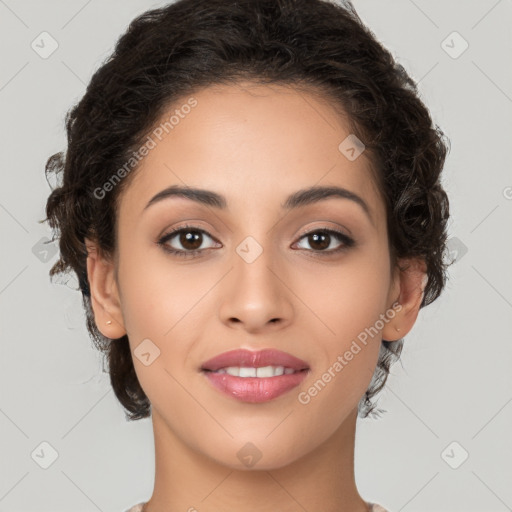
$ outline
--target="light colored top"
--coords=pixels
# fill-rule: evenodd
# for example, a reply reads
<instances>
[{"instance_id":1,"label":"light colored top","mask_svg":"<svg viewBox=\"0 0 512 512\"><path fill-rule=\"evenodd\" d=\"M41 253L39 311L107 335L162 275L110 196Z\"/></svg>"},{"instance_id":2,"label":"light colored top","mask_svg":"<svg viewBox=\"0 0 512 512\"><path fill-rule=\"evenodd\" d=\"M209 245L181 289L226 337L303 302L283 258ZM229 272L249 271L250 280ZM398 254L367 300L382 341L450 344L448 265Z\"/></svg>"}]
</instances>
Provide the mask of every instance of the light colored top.
<instances>
[{"instance_id":1,"label":"light colored top","mask_svg":"<svg viewBox=\"0 0 512 512\"><path fill-rule=\"evenodd\" d=\"M142 508L145 503L146 502L142 502L138 504L137 504L130 508L131 509L126 510L126 512L142 512Z\"/></svg>"},{"instance_id":2,"label":"light colored top","mask_svg":"<svg viewBox=\"0 0 512 512\"><path fill-rule=\"evenodd\" d=\"M371 512L390 512L379 504L367 502L367 503L370 507ZM135 505L129 509L124 512L142 512L142 508L145 503L146 502L142 502L140 503Z\"/></svg>"}]
</instances>

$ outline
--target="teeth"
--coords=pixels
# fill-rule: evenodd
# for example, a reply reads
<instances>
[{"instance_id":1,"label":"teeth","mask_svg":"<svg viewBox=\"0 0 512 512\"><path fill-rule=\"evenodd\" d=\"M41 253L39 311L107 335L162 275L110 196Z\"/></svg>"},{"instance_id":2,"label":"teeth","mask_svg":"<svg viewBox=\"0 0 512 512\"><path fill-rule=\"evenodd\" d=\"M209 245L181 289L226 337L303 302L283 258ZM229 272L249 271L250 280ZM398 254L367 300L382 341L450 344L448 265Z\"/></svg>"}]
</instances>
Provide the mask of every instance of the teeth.
<instances>
[{"instance_id":1,"label":"teeth","mask_svg":"<svg viewBox=\"0 0 512 512\"><path fill-rule=\"evenodd\" d=\"M265 366L267 367L261 367L256 369L256 376L259 377L268 377L279 376L284 374L284 367L280 366L280 367Z\"/></svg>"},{"instance_id":2,"label":"teeth","mask_svg":"<svg viewBox=\"0 0 512 512\"><path fill-rule=\"evenodd\" d=\"M241 367L239 368L234 368L235 371L237 376L242 377L257 377L257 369L255 368L251 368ZM229 374L229 368L227 371L228 371Z\"/></svg>"},{"instance_id":3,"label":"teeth","mask_svg":"<svg viewBox=\"0 0 512 512\"><path fill-rule=\"evenodd\" d=\"M256 368L250 367L227 367L216 371L216 373L226 373L233 376L242 377L251 377L266 378L271 377L291 374L296 372L291 368L286 368L282 366L267 366L265 367Z\"/></svg>"}]
</instances>

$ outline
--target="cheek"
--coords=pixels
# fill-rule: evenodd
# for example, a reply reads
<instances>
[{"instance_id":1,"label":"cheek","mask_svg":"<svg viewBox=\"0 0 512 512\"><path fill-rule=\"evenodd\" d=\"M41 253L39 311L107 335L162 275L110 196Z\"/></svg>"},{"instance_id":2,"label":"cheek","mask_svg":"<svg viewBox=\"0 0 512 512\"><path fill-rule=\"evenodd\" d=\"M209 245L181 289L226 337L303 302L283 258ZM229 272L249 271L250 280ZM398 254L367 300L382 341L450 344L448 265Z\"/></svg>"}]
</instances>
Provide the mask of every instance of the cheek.
<instances>
[{"instance_id":1,"label":"cheek","mask_svg":"<svg viewBox=\"0 0 512 512\"><path fill-rule=\"evenodd\" d=\"M380 349L382 324L379 320L385 311L389 280L389 269L388 260L384 257L379 257L382 253L375 251L361 251L347 258L337 267L325 267L315 272L314 281L307 277L300 278L303 301L308 305L318 318L312 317L309 328L311 337L319 341L315 349L317 365L310 381L315 387L303 390L307 393L305 401L311 398L311 410L334 407L329 423L332 428L343 419L347 405L356 406L369 384L374 373Z\"/></svg>"},{"instance_id":2,"label":"cheek","mask_svg":"<svg viewBox=\"0 0 512 512\"><path fill-rule=\"evenodd\" d=\"M125 241L124 247L120 239L120 250L122 255L119 267L119 278L122 285L122 306L125 324L129 337L138 338L153 337L157 340L165 340L171 335L173 327L181 319L198 299L201 289L198 285L198 276L190 265L177 265L167 261L166 256L160 248L149 246L147 241L138 243Z\"/></svg>"},{"instance_id":3,"label":"cheek","mask_svg":"<svg viewBox=\"0 0 512 512\"><path fill-rule=\"evenodd\" d=\"M170 265L162 264L162 259L156 258L152 261L133 252L125 261L119 276L123 286L123 298L122 309L137 376L141 385L151 402L156 404L168 402L169 395L179 397L182 390L172 376L178 374L191 348L193 327L190 322L196 308L201 288L191 282L191 276L178 269L172 269ZM149 353L148 360L143 357L144 353Z\"/></svg>"},{"instance_id":4,"label":"cheek","mask_svg":"<svg viewBox=\"0 0 512 512\"><path fill-rule=\"evenodd\" d=\"M334 345L343 345L357 337L359 333L375 324L381 314L385 312L386 302L390 280L388 259L384 257L379 258L376 251L364 250L350 255L335 266L324 266L318 265L314 268L304 270L297 278L297 294L310 309L312 314L318 318L318 329L322 329L327 338L333 340Z\"/></svg>"}]
</instances>

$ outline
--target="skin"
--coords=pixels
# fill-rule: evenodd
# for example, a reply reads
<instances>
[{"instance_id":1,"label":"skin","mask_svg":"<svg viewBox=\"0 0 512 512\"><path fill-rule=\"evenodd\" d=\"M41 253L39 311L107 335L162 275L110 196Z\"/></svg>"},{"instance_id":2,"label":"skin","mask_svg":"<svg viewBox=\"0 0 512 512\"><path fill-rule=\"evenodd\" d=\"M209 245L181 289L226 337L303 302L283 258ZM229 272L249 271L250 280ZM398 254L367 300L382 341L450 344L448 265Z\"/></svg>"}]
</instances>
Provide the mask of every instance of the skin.
<instances>
[{"instance_id":1,"label":"skin","mask_svg":"<svg viewBox=\"0 0 512 512\"><path fill-rule=\"evenodd\" d=\"M144 159L121 197L118 215L118 246L114 257L102 254L93 240L87 240L87 264L95 321L104 335L114 339L128 334L132 354L143 339L150 339L161 353L148 367L134 356L135 373L151 402L156 464L154 492L145 510L152 512L197 510L208 511L364 512L368 509L355 484L353 457L358 403L368 387L377 362L381 339L396 340L407 334L415 323L422 297L425 264L411 259L409 270L391 272L384 204L373 181L366 153L350 162L337 147L350 133L347 122L318 96L287 87L241 83L206 88L193 95L198 103ZM257 404L238 401L214 389L198 367L216 354L237 348L257 349L277 348L309 362L310 372L300 386L269 402ZM374 324L398 300L402 307L385 325L308 404L299 403L298 394L309 389L365 329ZM360 196L369 206L371 219L355 201L333 197L287 212L280 207L289 194L314 185L343 187ZM143 210L150 198L172 184L212 190L225 196L229 208L222 210L180 197L168 198ZM155 242L164 234L187 223L209 232L194 246L176 235L167 245L181 250L204 249L199 255L184 259L167 253ZM326 250L303 233L330 227L352 235L356 245L331 255L321 255L344 244L333 235ZM235 250L248 235L255 239L264 252L249 264ZM249 468L236 455L247 442L254 443L262 457Z\"/></svg>"}]
</instances>

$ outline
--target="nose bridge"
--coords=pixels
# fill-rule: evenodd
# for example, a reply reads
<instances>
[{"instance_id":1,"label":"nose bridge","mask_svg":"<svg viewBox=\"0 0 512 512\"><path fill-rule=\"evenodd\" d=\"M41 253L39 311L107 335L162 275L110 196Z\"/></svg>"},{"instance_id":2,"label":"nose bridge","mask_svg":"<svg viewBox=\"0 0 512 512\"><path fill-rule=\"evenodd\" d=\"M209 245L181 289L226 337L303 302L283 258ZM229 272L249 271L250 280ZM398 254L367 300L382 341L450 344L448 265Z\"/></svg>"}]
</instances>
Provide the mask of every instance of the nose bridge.
<instances>
[{"instance_id":1,"label":"nose bridge","mask_svg":"<svg viewBox=\"0 0 512 512\"><path fill-rule=\"evenodd\" d=\"M279 293L275 275L270 269L276 266L276 258L268 239L260 243L252 236L248 236L235 248L236 256L234 259L234 277L235 293L241 297L252 297L253 300L265 300L268 304L268 301Z\"/></svg>"},{"instance_id":2,"label":"nose bridge","mask_svg":"<svg viewBox=\"0 0 512 512\"><path fill-rule=\"evenodd\" d=\"M249 329L255 329L263 326L270 322L274 323L278 320L282 323L290 320L293 308L290 299L290 293L283 283L285 279L280 273L279 257L271 246L270 238L265 238L265 246L252 236L248 236L237 245L233 257L233 268L222 294L220 313L223 321L232 322L241 322Z\"/></svg>"}]
</instances>

